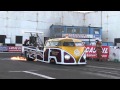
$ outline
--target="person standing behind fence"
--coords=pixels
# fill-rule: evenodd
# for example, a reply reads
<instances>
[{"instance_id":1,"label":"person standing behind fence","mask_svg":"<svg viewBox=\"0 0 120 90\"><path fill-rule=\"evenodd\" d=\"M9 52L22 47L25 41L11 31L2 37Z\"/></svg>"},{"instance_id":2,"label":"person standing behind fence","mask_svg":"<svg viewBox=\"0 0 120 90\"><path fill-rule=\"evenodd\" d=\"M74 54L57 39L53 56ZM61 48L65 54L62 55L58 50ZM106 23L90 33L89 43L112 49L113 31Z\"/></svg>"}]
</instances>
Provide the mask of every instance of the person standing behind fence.
<instances>
[{"instance_id":1,"label":"person standing behind fence","mask_svg":"<svg viewBox=\"0 0 120 90\"><path fill-rule=\"evenodd\" d=\"M97 59L98 61L102 61L102 43L98 40L96 40L96 49L95 47L97 55Z\"/></svg>"}]
</instances>

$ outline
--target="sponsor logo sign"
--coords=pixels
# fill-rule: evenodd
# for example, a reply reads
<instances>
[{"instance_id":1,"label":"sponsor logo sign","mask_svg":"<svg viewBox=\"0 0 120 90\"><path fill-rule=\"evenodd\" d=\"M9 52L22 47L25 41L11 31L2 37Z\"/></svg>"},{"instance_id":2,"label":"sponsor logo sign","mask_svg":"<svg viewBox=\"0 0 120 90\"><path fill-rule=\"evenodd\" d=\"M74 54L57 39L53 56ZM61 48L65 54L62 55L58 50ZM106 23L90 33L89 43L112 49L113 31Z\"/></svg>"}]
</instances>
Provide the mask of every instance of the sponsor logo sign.
<instances>
[{"instance_id":1,"label":"sponsor logo sign","mask_svg":"<svg viewBox=\"0 0 120 90\"><path fill-rule=\"evenodd\" d=\"M0 52L7 52L8 51L8 47L6 46L1 46L0 48Z\"/></svg>"},{"instance_id":2,"label":"sponsor logo sign","mask_svg":"<svg viewBox=\"0 0 120 90\"><path fill-rule=\"evenodd\" d=\"M22 47L20 46L9 46L8 49L9 52L22 52Z\"/></svg>"},{"instance_id":3,"label":"sponsor logo sign","mask_svg":"<svg viewBox=\"0 0 120 90\"><path fill-rule=\"evenodd\" d=\"M64 37L68 36L70 38L93 38L93 35L89 34L62 34L62 37Z\"/></svg>"},{"instance_id":4,"label":"sponsor logo sign","mask_svg":"<svg viewBox=\"0 0 120 90\"><path fill-rule=\"evenodd\" d=\"M94 58L98 57L97 56L95 48L95 46L86 46L86 53L87 57ZM108 60L109 54L109 46L102 46L102 56L103 58L107 58Z\"/></svg>"}]
</instances>

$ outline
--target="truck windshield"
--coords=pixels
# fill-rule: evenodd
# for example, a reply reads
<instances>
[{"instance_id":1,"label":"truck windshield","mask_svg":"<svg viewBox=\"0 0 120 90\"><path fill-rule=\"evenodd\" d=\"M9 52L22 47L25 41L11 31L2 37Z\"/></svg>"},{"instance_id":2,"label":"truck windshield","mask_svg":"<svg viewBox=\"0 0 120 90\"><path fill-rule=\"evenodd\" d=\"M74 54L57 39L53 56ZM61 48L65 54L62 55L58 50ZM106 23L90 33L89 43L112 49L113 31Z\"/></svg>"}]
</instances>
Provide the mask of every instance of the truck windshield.
<instances>
[{"instance_id":1,"label":"truck windshield","mask_svg":"<svg viewBox=\"0 0 120 90\"><path fill-rule=\"evenodd\" d=\"M60 42L56 41L50 41L46 43L46 46L60 46Z\"/></svg>"},{"instance_id":2,"label":"truck windshield","mask_svg":"<svg viewBox=\"0 0 120 90\"><path fill-rule=\"evenodd\" d=\"M73 42L65 42L64 41L63 46L75 46L75 43Z\"/></svg>"},{"instance_id":3,"label":"truck windshield","mask_svg":"<svg viewBox=\"0 0 120 90\"><path fill-rule=\"evenodd\" d=\"M84 45L80 42L65 42L64 41L63 46L82 46Z\"/></svg>"},{"instance_id":4,"label":"truck windshield","mask_svg":"<svg viewBox=\"0 0 120 90\"><path fill-rule=\"evenodd\" d=\"M75 46L84 46L82 42L75 42Z\"/></svg>"}]
</instances>

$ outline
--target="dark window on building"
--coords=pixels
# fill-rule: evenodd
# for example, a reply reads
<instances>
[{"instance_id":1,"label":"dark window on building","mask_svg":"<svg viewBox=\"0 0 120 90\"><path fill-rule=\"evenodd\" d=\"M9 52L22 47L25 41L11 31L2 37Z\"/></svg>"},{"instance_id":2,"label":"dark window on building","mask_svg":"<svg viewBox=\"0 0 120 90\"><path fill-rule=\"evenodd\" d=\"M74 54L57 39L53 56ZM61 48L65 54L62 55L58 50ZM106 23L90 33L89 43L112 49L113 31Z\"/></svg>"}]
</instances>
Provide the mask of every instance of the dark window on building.
<instances>
[{"instance_id":1,"label":"dark window on building","mask_svg":"<svg viewBox=\"0 0 120 90\"><path fill-rule=\"evenodd\" d=\"M16 44L22 44L23 36L16 36Z\"/></svg>"},{"instance_id":2,"label":"dark window on building","mask_svg":"<svg viewBox=\"0 0 120 90\"><path fill-rule=\"evenodd\" d=\"M54 32L51 32L51 37L56 38L62 37L62 33L63 29L62 27L56 27L55 29L54 27Z\"/></svg>"},{"instance_id":3,"label":"dark window on building","mask_svg":"<svg viewBox=\"0 0 120 90\"><path fill-rule=\"evenodd\" d=\"M74 29L72 28L67 28L67 33L71 33L70 34L74 33Z\"/></svg>"},{"instance_id":4,"label":"dark window on building","mask_svg":"<svg viewBox=\"0 0 120 90\"><path fill-rule=\"evenodd\" d=\"M55 33L60 33L64 30L62 28L54 28Z\"/></svg>"},{"instance_id":5,"label":"dark window on building","mask_svg":"<svg viewBox=\"0 0 120 90\"><path fill-rule=\"evenodd\" d=\"M75 34L80 34L80 28L75 28L74 31Z\"/></svg>"},{"instance_id":6,"label":"dark window on building","mask_svg":"<svg viewBox=\"0 0 120 90\"><path fill-rule=\"evenodd\" d=\"M0 35L0 43L5 43L5 41L6 35Z\"/></svg>"},{"instance_id":7,"label":"dark window on building","mask_svg":"<svg viewBox=\"0 0 120 90\"><path fill-rule=\"evenodd\" d=\"M120 43L120 38L115 38L114 41L114 45L117 46L117 43Z\"/></svg>"},{"instance_id":8,"label":"dark window on building","mask_svg":"<svg viewBox=\"0 0 120 90\"><path fill-rule=\"evenodd\" d=\"M88 28L84 28L81 30L81 34L89 34Z\"/></svg>"}]
</instances>

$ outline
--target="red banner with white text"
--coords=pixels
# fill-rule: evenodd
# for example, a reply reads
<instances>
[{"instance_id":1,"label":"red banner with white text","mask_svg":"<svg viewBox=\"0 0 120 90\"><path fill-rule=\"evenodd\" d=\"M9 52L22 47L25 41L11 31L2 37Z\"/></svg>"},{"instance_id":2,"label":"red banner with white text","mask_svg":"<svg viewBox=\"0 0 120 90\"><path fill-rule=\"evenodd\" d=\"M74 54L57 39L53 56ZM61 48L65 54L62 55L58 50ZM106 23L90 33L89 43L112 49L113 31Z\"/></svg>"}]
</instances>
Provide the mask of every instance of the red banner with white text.
<instances>
[{"instance_id":1,"label":"red banner with white text","mask_svg":"<svg viewBox=\"0 0 120 90\"><path fill-rule=\"evenodd\" d=\"M95 51L95 46L86 46L86 52L87 58L97 58L96 49ZM108 59L109 55L109 46L102 46L102 58L104 58Z\"/></svg>"}]
</instances>

